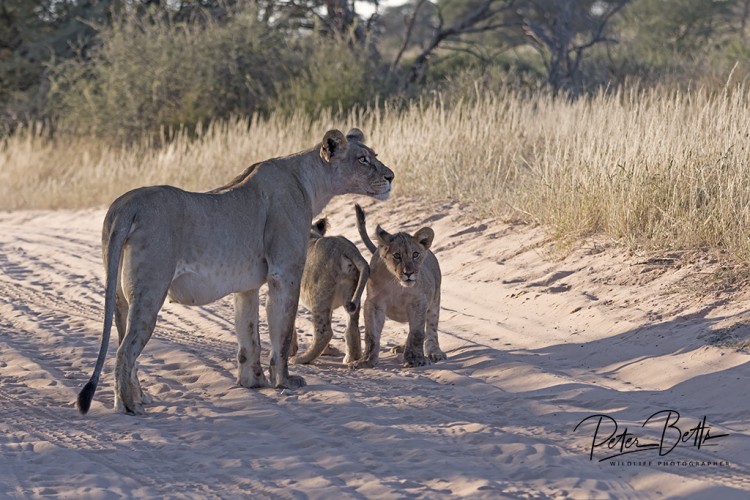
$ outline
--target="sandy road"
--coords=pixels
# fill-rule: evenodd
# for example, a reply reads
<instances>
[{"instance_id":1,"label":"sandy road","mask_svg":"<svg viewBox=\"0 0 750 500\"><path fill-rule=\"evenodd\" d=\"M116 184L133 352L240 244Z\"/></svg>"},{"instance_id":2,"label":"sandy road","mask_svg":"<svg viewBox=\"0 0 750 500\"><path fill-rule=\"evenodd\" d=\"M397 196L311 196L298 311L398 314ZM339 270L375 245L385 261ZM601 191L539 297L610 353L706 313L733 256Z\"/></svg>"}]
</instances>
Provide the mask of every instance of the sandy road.
<instances>
[{"instance_id":1,"label":"sandy road","mask_svg":"<svg viewBox=\"0 0 750 500\"><path fill-rule=\"evenodd\" d=\"M745 398L750 356L740 348L750 336L745 302L730 296L691 300L673 290L697 268L643 267L617 250L582 246L561 259L552 254L541 230L505 225L493 220L466 222L461 207L396 200L385 205L367 204L368 219L392 230L432 225L436 232L435 247L444 275L440 338L450 360L419 369L403 370L394 354L384 352L376 370L346 370L335 357L291 370L306 377L309 386L295 391L249 390L234 385L235 347L230 299L196 309L167 303L140 363L141 384L156 398L144 418L114 414L111 371L115 340L90 414L82 418L73 407L74 396L89 376L98 350L103 304L99 239L104 210L0 213L0 496L24 498L44 495L104 498L121 496L219 498L242 496L296 498L361 497L640 497L692 495L745 498L750 490L750 398ZM678 410L687 429L705 416L715 434L729 434L699 448L682 444L666 456L645 452L616 459L641 465L596 461L609 451L597 448L595 461L589 460L590 430L572 430L587 415L604 413L641 434L643 442L658 440L658 426L639 428L648 415L667 408ZM349 197L328 206L333 234L343 234L358 243ZM400 343L406 326L387 322L383 335L383 349ZM303 342L309 340L310 316L301 309L297 326ZM344 331L345 318L340 314L333 325L336 332ZM409 220L399 226L395 222L410 212ZM728 465L679 465L706 462Z\"/></svg>"}]
</instances>

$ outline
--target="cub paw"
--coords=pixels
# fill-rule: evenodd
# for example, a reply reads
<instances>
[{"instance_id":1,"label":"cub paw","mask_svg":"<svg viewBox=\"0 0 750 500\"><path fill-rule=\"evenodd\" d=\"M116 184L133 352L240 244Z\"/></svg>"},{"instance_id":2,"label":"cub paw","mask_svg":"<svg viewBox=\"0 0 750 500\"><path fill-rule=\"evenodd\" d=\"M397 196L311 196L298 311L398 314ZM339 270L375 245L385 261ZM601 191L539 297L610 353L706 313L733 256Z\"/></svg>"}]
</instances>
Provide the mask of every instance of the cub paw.
<instances>
[{"instance_id":1,"label":"cub paw","mask_svg":"<svg viewBox=\"0 0 750 500\"><path fill-rule=\"evenodd\" d=\"M373 368L377 364L377 360L365 358L361 359L349 363L349 367L353 369Z\"/></svg>"},{"instance_id":2,"label":"cub paw","mask_svg":"<svg viewBox=\"0 0 750 500\"><path fill-rule=\"evenodd\" d=\"M334 357L335 357L339 356L343 354L339 349L330 345L328 345L321 354L321 356Z\"/></svg>"},{"instance_id":3,"label":"cub paw","mask_svg":"<svg viewBox=\"0 0 750 500\"><path fill-rule=\"evenodd\" d=\"M425 357L422 353L411 351L404 351L404 362L403 366L411 368L425 366L430 364L430 360Z\"/></svg>"}]
</instances>

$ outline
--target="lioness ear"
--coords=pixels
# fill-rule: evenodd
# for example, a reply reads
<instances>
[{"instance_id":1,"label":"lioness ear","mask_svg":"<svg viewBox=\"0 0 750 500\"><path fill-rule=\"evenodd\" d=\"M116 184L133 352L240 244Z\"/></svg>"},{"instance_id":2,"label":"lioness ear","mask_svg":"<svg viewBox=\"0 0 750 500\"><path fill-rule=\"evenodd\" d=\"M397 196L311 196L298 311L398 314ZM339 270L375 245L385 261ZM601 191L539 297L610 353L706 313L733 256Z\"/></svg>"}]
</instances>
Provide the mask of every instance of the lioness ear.
<instances>
[{"instance_id":1,"label":"lioness ear","mask_svg":"<svg viewBox=\"0 0 750 500\"><path fill-rule=\"evenodd\" d=\"M425 249L429 249L433 241L434 237L434 231L428 227L424 227L417 231L414 235L414 239L416 239Z\"/></svg>"},{"instance_id":2,"label":"lioness ear","mask_svg":"<svg viewBox=\"0 0 750 500\"><path fill-rule=\"evenodd\" d=\"M313 229L321 238L325 235L329 227L329 223L327 218L321 218L313 223Z\"/></svg>"},{"instance_id":3,"label":"lioness ear","mask_svg":"<svg viewBox=\"0 0 750 500\"><path fill-rule=\"evenodd\" d=\"M346 138L351 141L355 141L360 143L364 143L365 139L365 137L363 133L360 129L356 128L353 128L349 130L350 131L346 134Z\"/></svg>"},{"instance_id":4,"label":"lioness ear","mask_svg":"<svg viewBox=\"0 0 750 500\"><path fill-rule=\"evenodd\" d=\"M379 242L385 246L387 246L392 242L393 238L391 234L386 231L379 225L377 225L376 230L376 237Z\"/></svg>"},{"instance_id":5,"label":"lioness ear","mask_svg":"<svg viewBox=\"0 0 750 500\"><path fill-rule=\"evenodd\" d=\"M321 146L320 155L325 161L330 163L332 157L339 155L346 150L348 143L342 132L336 129L334 129L327 132L324 137Z\"/></svg>"}]
</instances>

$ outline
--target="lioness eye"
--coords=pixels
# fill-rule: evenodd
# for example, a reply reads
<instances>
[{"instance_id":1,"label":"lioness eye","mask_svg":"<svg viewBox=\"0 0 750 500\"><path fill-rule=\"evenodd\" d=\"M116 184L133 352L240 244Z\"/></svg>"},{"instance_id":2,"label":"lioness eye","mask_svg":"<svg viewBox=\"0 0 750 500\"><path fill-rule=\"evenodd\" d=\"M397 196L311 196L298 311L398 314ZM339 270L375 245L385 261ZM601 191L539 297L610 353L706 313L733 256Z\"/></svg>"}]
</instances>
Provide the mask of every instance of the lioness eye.
<instances>
[{"instance_id":1,"label":"lioness eye","mask_svg":"<svg viewBox=\"0 0 750 500\"><path fill-rule=\"evenodd\" d=\"M367 157L363 156L361 157L359 157L359 162L363 164L367 164L368 162Z\"/></svg>"},{"instance_id":2,"label":"lioness eye","mask_svg":"<svg viewBox=\"0 0 750 500\"><path fill-rule=\"evenodd\" d=\"M419 256L420 255L419 252L414 252L413 255L413 259L416 260Z\"/></svg>"},{"instance_id":3,"label":"lioness eye","mask_svg":"<svg viewBox=\"0 0 750 500\"><path fill-rule=\"evenodd\" d=\"M401 259L401 254L399 253L395 253L394 255L393 253L393 258L398 261L402 260Z\"/></svg>"}]
</instances>

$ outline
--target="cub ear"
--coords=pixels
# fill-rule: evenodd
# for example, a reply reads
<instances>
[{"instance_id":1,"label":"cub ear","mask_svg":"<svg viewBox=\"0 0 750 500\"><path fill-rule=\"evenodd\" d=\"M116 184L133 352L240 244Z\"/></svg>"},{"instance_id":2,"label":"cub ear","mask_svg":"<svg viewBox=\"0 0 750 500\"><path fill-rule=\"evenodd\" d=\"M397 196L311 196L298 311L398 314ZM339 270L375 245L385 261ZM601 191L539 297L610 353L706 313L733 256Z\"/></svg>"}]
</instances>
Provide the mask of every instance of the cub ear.
<instances>
[{"instance_id":1,"label":"cub ear","mask_svg":"<svg viewBox=\"0 0 750 500\"><path fill-rule=\"evenodd\" d=\"M364 143L365 139L365 137L363 133L360 129L356 128L353 128L349 130L350 131L346 134L346 138L351 141L359 142L360 143Z\"/></svg>"},{"instance_id":2,"label":"cub ear","mask_svg":"<svg viewBox=\"0 0 750 500\"><path fill-rule=\"evenodd\" d=\"M341 131L334 129L326 133L321 144L320 155L325 161L329 163L333 157L337 157L346 151L348 143L346 138Z\"/></svg>"},{"instance_id":3,"label":"cub ear","mask_svg":"<svg viewBox=\"0 0 750 500\"><path fill-rule=\"evenodd\" d=\"M414 239L426 249L429 249L433 241L434 237L434 231L428 227L424 227L417 231L414 235Z\"/></svg>"},{"instance_id":4,"label":"cub ear","mask_svg":"<svg viewBox=\"0 0 750 500\"><path fill-rule=\"evenodd\" d=\"M321 237L325 235L329 227L329 223L327 218L321 218L313 223L312 231L316 233Z\"/></svg>"},{"instance_id":5,"label":"cub ear","mask_svg":"<svg viewBox=\"0 0 750 500\"><path fill-rule=\"evenodd\" d=\"M393 239L393 236L382 228L380 225L377 225L376 230L376 238L382 245L386 246L390 245Z\"/></svg>"}]
</instances>

